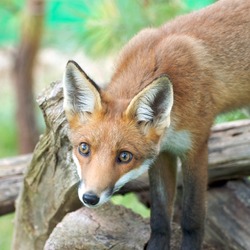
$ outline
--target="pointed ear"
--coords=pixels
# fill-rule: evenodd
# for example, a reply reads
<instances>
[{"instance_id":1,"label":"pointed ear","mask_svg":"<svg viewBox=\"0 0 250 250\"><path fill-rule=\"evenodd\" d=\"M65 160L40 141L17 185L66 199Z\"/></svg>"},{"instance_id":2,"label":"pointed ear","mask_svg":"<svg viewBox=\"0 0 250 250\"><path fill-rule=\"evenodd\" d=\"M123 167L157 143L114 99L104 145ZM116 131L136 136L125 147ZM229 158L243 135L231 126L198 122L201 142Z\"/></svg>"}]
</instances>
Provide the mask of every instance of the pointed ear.
<instances>
[{"instance_id":1,"label":"pointed ear","mask_svg":"<svg viewBox=\"0 0 250 250\"><path fill-rule=\"evenodd\" d=\"M166 127L170 126L170 114L173 104L173 88L171 83L169 79L165 74L155 80L143 90L133 98L128 107L126 111L126 115L132 117L136 119L138 123L144 130L150 127L155 128L157 133L160 135Z\"/></svg>"},{"instance_id":2,"label":"pointed ear","mask_svg":"<svg viewBox=\"0 0 250 250\"><path fill-rule=\"evenodd\" d=\"M77 63L73 61L68 61L63 79L64 97L64 102L63 104L65 112L67 118L70 119L73 115L78 114L84 117L88 114L92 113L97 110L101 110L101 99L99 91L99 87L94 83L80 67Z\"/></svg>"}]
</instances>

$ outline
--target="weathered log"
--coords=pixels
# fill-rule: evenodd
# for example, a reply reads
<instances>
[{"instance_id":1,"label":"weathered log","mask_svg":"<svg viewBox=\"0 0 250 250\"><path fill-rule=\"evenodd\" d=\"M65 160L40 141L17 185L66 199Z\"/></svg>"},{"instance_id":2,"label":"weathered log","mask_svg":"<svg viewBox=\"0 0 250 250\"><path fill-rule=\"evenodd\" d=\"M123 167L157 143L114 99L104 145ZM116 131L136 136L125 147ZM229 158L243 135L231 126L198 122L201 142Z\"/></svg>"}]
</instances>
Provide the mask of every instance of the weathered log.
<instances>
[{"instance_id":1,"label":"weathered log","mask_svg":"<svg viewBox=\"0 0 250 250\"><path fill-rule=\"evenodd\" d=\"M215 183L207 190L207 209L205 237L207 243L210 243L216 246L216 249L225 250L246 250L250 249L250 180L246 178L230 181L223 181ZM174 221L178 224L180 224L181 219L182 187L179 187L178 190L175 205Z\"/></svg>"},{"instance_id":2,"label":"weathered log","mask_svg":"<svg viewBox=\"0 0 250 250\"><path fill-rule=\"evenodd\" d=\"M226 180L239 178L250 175L250 120L241 120L243 121L238 121L221 124L217 125L212 128L212 132L209 141L209 182L210 184L216 181L221 180Z\"/></svg>"},{"instance_id":3,"label":"weathered log","mask_svg":"<svg viewBox=\"0 0 250 250\"><path fill-rule=\"evenodd\" d=\"M77 194L76 187L78 180L76 169L71 156L71 147L67 135L68 124L66 122L62 106L63 93L61 84L54 84L49 88L38 98L38 102L43 112L47 128L45 133L41 138L34 152L32 160L27 170L24 178L22 190L18 199L15 223L15 229L13 245L13 249L42 249L46 240L57 223L61 221L65 214L76 209L81 207ZM236 158L232 158L234 164L228 164L227 159L220 158L220 154L224 154L223 135L218 136L221 131L217 129L218 135L211 140L217 148L212 151L213 155L212 159L214 163L216 157L221 161L217 160L217 164L223 163L224 169L229 168L236 165ZM234 173L234 177L243 175L250 174L250 169L247 164L249 160L249 153L240 158L244 170ZM244 151L249 152L250 144L242 139L239 133L235 132L231 135L235 138L240 138L244 146ZM250 138L248 129L241 131L246 134L245 138ZM140 190L142 189L137 180L133 187L138 186ZM240 129L240 125L234 125L235 131ZM217 180L222 178L215 174L213 178ZM245 121L244 125L246 128L250 121ZM225 173L221 169L218 173ZM226 128L228 135L230 130ZM232 149L233 153L238 151ZM227 151L229 147L226 147L226 153ZM148 187L148 182L145 187Z\"/></svg>"},{"instance_id":4,"label":"weathered log","mask_svg":"<svg viewBox=\"0 0 250 250\"><path fill-rule=\"evenodd\" d=\"M61 222L54 229L46 243L44 250L106 250L110 249L115 250L142 250L149 238L150 233L149 220L143 218L137 214L133 213L132 211L121 206L116 206L108 203L97 209L82 208L74 212L67 214ZM172 224L172 230L171 249L175 250L180 249L181 235L180 227L176 224ZM216 250L213 246L204 243L203 250Z\"/></svg>"},{"instance_id":5,"label":"weathered log","mask_svg":"<svg viewBox=\"0 0 250 250\"><path fill-rule=\"evenodd\" d=\"M14 202L16 199L20 190L23 179L24 172L27 168L28 163L31 161L31 155L24 155L19 157L2 159L0 162L0 215L8 213L14 211Z\"/></svg>"},{"instance_id":6,"label":"weathered log","mask_svg":"<svg viewBox=\"0 0 250 250\"><path fill-rule=\"evenodd\" d=\"M211 188L208 193L208 200L207 204L208 208L208 213L206 227L206 239L210 242L214 243L218 248L216 249L227 250L246 250L250 249L250 184L249 180L245 180L229 181L224 186L216 187Z\"/></svg>"}]
</instances>

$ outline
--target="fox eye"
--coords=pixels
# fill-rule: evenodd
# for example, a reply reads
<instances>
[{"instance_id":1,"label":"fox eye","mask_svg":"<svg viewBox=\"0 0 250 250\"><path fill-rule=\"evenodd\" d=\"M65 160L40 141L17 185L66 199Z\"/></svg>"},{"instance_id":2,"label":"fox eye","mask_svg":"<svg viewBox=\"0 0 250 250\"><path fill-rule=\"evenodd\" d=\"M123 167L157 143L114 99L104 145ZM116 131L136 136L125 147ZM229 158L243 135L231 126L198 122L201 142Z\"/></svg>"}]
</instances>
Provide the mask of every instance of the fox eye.
<instances>
[{"instance_id":1,"label":"fox eye","mask_svg":"<svg viewBox=\"0 0 250 250\"><path fill-rule=\"evenodd\" d=\"M132 160L133 156L132 153L131 153L127 151L123 151L121 152L120 152L117 158L117 162L120 163L128 163Z\"/></svg>"},{"instance_id":2,"label":"fox eye","mask_svg":"<svg viewBox=\"0 0 250 250\"><path fill-rule=\"evenodd\" d=\"M78 149L78 150L81 155L86 157L89 156L90 152L90 148L89 144L83 142L79 144Z\"/></svg>"}]
</instances>

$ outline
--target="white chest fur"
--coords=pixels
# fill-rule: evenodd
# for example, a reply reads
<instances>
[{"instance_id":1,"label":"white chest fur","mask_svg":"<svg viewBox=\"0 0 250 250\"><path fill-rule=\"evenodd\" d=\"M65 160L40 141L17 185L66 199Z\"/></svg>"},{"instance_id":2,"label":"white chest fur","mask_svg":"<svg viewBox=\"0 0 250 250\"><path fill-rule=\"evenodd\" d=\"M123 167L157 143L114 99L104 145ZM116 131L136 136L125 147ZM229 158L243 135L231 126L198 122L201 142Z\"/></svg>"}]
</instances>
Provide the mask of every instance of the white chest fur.
<instances>
[{"instance_id":1,"label":"white chest fur","mask_svg":"<svg viewBox=\"0 0 250 250\"><path fill-rule=\"evenodd\" d=\"M186 151L192 147L192 136L190 132L186 130L176 131L170 126L167 131L166 134L162 140L161 147L161 151L168 151L178 156L185 154Z\"/></svg>"}]
</instances>

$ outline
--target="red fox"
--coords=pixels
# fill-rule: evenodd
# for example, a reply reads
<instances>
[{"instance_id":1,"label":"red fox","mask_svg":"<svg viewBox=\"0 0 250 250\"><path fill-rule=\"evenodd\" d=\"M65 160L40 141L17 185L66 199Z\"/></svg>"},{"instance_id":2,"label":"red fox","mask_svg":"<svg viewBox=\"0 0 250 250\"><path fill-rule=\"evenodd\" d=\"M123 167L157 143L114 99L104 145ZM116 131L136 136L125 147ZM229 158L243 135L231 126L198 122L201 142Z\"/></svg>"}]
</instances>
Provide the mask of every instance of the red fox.
<instances>
[{"instance_id":1,"label":"red fox","mask_svg":"<svg viewBox=\"0 0 250 250\"><path fill-rule=\"evenodd\" d=\"M148 170L151 190L151 236L145 248L152 250L170 249L171 214L175 195L177 157L181 160L183 175L183 213L181 223L183 235L181 249L200 250L204 233L205 211L205 196L207 185L208 140L214 119L218 113L250 104L250 0L221 0L204 9L178 18L158 28L144 29L128 42L121 52L114 73L108 86L102 90L73 60L68 62L63 80L64 88L64 109L69 125L69 137L73 147L73 157L81 180L78 191L79 197L83 204L89 207L99 206L108 200L123 185Z\"/></svg>"}]
</instances>

